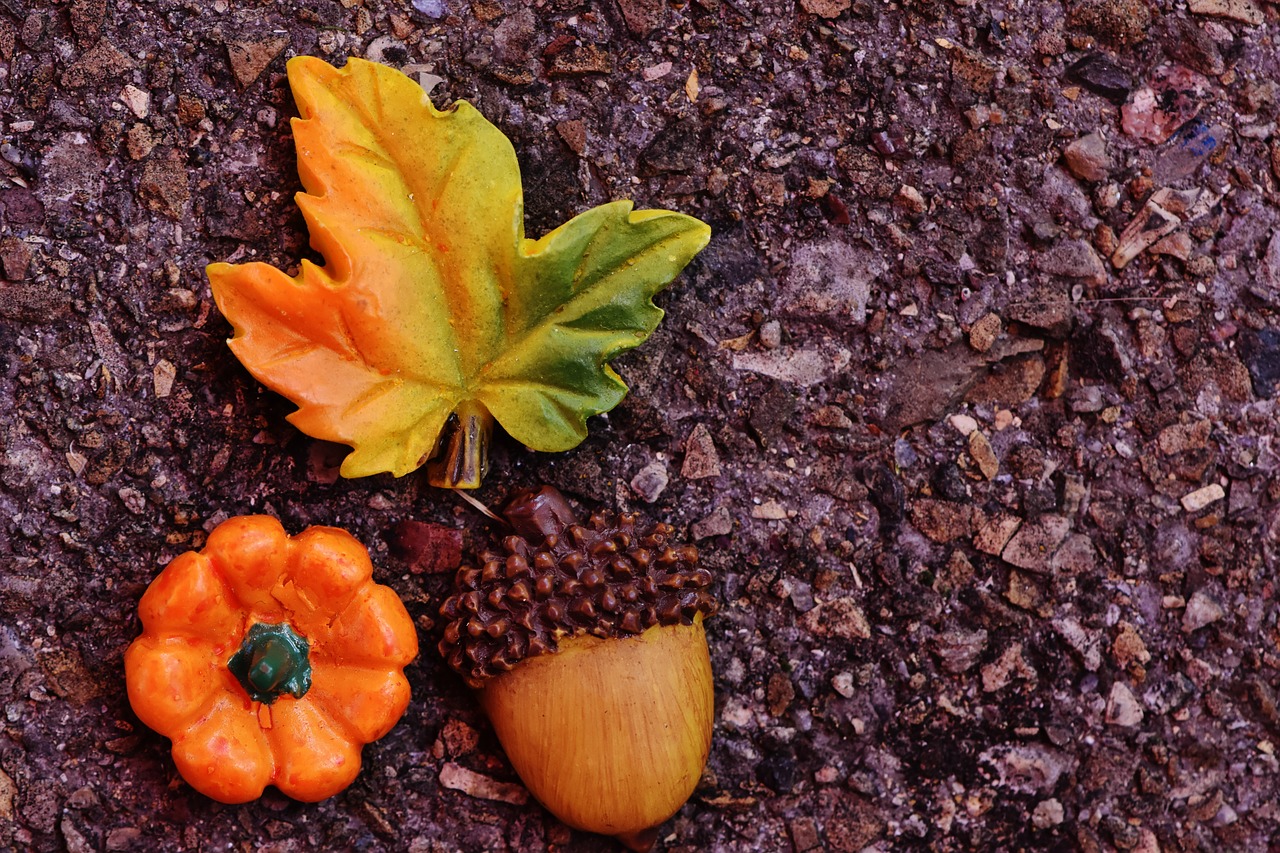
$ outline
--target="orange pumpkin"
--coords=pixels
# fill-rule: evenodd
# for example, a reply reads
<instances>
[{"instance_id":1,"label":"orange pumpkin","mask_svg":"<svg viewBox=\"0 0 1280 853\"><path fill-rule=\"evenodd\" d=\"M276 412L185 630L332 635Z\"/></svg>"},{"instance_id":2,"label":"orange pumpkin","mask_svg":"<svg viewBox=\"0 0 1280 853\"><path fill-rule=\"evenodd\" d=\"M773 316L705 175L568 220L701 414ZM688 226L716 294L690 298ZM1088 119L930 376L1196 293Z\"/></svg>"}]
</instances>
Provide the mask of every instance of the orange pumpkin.
<instances>
[{"instance_id":1,"label":"orange pumpkin","mask_svg":"<svg viewBox=\"0 0 1280 853\"><path fill-rule=\"evenodd\" d=\"M404 713L411 693L402 669L417 656L418 644L413 622L393 590L374 582L367 550L345 530L316 526L289 538L278 521L265 515L231 518L212 531L202 552L185 552L170 563L147 589L138 606L143 630L124 655L128 695L134 710L143 723L172 740L175 765L190 785L211 798L231 804L257 799L269 783L299 801L318 801L340 792L354 780L360 768L362 746L384 736Z\"/></svg>"}]
</instances>

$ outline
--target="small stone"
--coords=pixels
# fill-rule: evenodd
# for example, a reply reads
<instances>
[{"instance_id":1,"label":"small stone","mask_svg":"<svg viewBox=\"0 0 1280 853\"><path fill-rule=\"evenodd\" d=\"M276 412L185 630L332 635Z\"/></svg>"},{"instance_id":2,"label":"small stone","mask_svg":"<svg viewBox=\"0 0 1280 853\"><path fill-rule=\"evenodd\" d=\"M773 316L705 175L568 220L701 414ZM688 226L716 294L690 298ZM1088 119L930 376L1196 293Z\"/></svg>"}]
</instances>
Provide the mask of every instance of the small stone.
<instances>
[{"instance_id":1,"label":"small stone","mask_svg":"<svg viewBox=\"0 0 1280 853\"><path fill-rule=\"evenodd\" d=\"M666 488L669 482L669 477L666 465L659 461L654 461L645 466L631 479L630 486L640 499L648 503L656 501Z\"/></svg>"},{"instance_id":2,"label":"small stone","mask_svg":"<svg viewBox=\"0 0 1280 853\"><path fill-rule=\"evenodd\" d=\"M187 170L182 160L167 158L156 158L148 160L139 183L140 192L151 208L175 220L181 221L187 214L190 204L190 193Z\"/></svg>"},{"instance_id":3,"label":"small stone","mask_svg":"<svg viewBox=\"0 0 1280 853\"><path fill-rule=\"evenodd\" d=\"M985 353L989 351L1001 334L1002 328L1002 321L998 314L988 313L975 322L970 328L969 335L969 342L971 347L978 352Z\"/></svg>"},{"instance_id":4,"label":"small stone","mask_svg":"<svg viewBox=\"0 0 1280 853\"><path fill-rule=\"evenodd\" d=\"M556 124L556 129L561 138L570 149L578 156L582 156L584 152L587 138L585 124L580 120L574 119L562 121Z\"/></svg>"},{"instance_id":5,"label":"small stone","mask_svg":"<svg viewBox=\"0 0 1280 853\"><path fill-rule=\"evenodd\" d=\"M1119 623L1120 630L1112 644L1112 655L1120 666L1126 668L1133 664L1145 664L1150 661L1151 656L1135 626L1123 621Z\"/></svg>"},{"instance_id":6,"label":"small stone","mask_svg":"<svg viewBox=\"0 0 1280 853\"><path fill-rule=\"evenodd\" d=\"M1072 7L1069 17L1070 24L1085 31L1106 43L1119 47L1127 47L1140 43L1147 38L1152 19L1152 10L1144 0L1083 0Z\"/></svg>"},{"instance_id":7,"label":"small stone","mask_svg":"<svg viewBox=\"0 0 1280 853\"><path fill-rule=\"evenodd\" d=\"M1032 398L1036 393L1044 379L1046 368L1044 357L1036 353L1004 359L998 369L992 370L980 378L963 397L966 401L977 404L990 404L1004 408L1018 405Z\"/></svg>"},{"instance_id":8,"label":"small stone","mask_svg":"<svg viewBox=\"0 0 1280 853\"><path fill-rule=\"evenodd\" d=\"M928 206L927 202L919 190L912 186L904 184L900 186L893 200L895 207L909 217L921 216L927 210Z\"/></svg>"},{"instance_id":9,"label":"small stone","mask_svg":"<svg viewBox=\"0 0 1280 853\"><path fill-rule=\"evenodd\" d=\"M1107 723L1127 728L1138 726L1143 720L1145 715L1143 709L1131 690L1125 683L1118 681L1113 683L1106 707L1105 718Z\"/></svg>"},{"instance_id":10,"label":"small stone","mask_svg":"<svg viewBox=\"0 0 1280 853\"><path fill-rule=\"evenodd\" d=\"M1091 133L1072 142L1064 151L1064 156L1068 170L1077 177L1089 181L1101 181L1106 179L1109 175L1112 164L1105 140L1099 133Z\"/></svg>"},{"instance_id":11,"label":"small stone","mask_svg":"<svg viewBox=\"0 0 1280 853\"><path fill-rule=\"evenodd\" d=\"M472 727L459 719L450 719L445 723L432 747L432 755L438 759L446 757L454 758L469 754L477 748L480 738L479 733Z\"/></svg>"},{"instance_id":12,"label":"small stone","mask_svg":"<svg viewBox=\"0 0 1280 853\"><path fill-rule=\"evenodd\" d=\"M140 515L146 509L146 497L139 491L131 487L121 487L118 492L118 496L130 512L136 515Z\"/></svg>"},{"instance_id":13,"label":"small stone","mask_svg":"<svg viewBox=\"0 0 1280 853\"><path fill-rule=\"evenodd\" d=\"M1149 248L1150 254L1172 256L1184 261L1188 260L1193 249L1191 237L1184 231L1177 231L1160 239Z\"/></svg>"},{"instance_id":14,"label":"small stone","mask_svg":"<svg viewBox=\"0 0 1280 853\"><path fill-rule=\"evenodd\" d=\"M462 563L463 535L457 528L410 519L405 519L396 524L387 538L392 554L407 564L411 572L418 574L424 573L441 574L454 573Z\"/></svg>"},{"instance_id":15,"label":"small stone","mask_svg":"<svg viewBox=\"0 0 1280 853\"><path fill-rule=\"evenodd\" d=\"M289 40L284 36L227 42L226 46L233 73L242 88L246 88L256 81L261 74L287 45Z\"/></svg>"},{"instance_id":16,"label":"small stone","mask_svg":"<svg viewBox=\"0 0 1280 853\"><path fill-rule=\"evenodd\" d=\"M1256 26L1264 23L1265 17L1259 7L1251 0L1189 0L1188 7L1193 14L1222 17Z\"/></svg>"},{"instance_id":17,"label":"small stone","mask_svg":"<svg viewBox=\"0 0 1280 853\"><path fill-rule=\"evenodd\" d=\"M126 150L132 160L141 160L146 158L156 146L156 141L150 127L143 123L139 122L132 125L126 133Z\"/></svg>"},{"instance_id":18,"label":"small stone","mask_svg":"<svg viewBox=\"0 0 1280 853\"><path fill-rule=\"evenodd\" d=\"M927 498L919 498L914 501L912 508L912 524L934 542L946 543L961 537L972 535L974 527L974 511L972 507L958 503Z\"/></svg>"},{"instance_id":19,"label":"small stone","mask_svg":"<svg viewBox=\"0 0 1280 853\"><path fill-rule=\"evenodd\" d=\"M18 237L8 236L0 238L0 270L5 278L16 283L25 279L32 260L32 253L30 247Z\"/></svg>"},{"instance_id":20,"label":"small stone","mask_svg":"<svg viewBox=\"0 0 1280 853\"><path fill-rule=\"evenodd\" d=\"M617 0L628 29L635 35L639 37L646 37L664 23L667 12L668 3L663 0Z\"/></svg>"},{"instance_id":21,"label":"small stone","mask_svg":"<svg viewBox=\"0 0 1280 853\"><path fill-rule=\"evenodd\" d=\"M782 175L771 173L760 173L752 176L752 186L757 199L766 206L779 207L786 203L787 193L785 179Z\"/></svg>"},{"instance_id":22,"label":"small stone","mask_svg":"<svg viewBox=\"0 0 1280 853\"><path fill-rule=\"evenodd\" d=\"M516 805L525 805L528 800L528 791L520 784L500 782L490 777L475 772L450 761L442 766L439 775L440 785L445 788L459 791L475 798L509 803Z\"/></svg>"},{"instance_id":23,"label":"small stone","mask_svg":"<svg viewBox=\"0 0 1280 853\"><path fill-rule=\"evenodd\" d=\"M18 794L18 789L12 779L4 770L0 768L0 820L13 821L15 813L15 805Z\"/></svg>"},{"instance_id":24,"label":"small stone","mask_svg":"<svg viewBox=\"0 0 1280 853\"><path fill-rule=\"evenodd\" d=\"M983 667L981 671L981 677L984 692L996 692L1008 685L1016 677L1033 681L1036 677L1036 672L1025 660L1022 654L1023 644L1015 642L1008 647L996 661Z\"/></svg>"},{"instance_id":25,"label":"small stone","mask_svg":"<svg viewBox=\"0 0 1280 853\"><path fill-rule=\"evenodd\" d=\"M1070 532L1071 522L1065 517L1053 515L1045 515L1020 527L1001 553L1001 558L1006 562L1029 571L1045 573L1051 569L1050 561L1054 554Z\"/></svg>"},{"instance_id":26,"label":"small stone","mask_svg":"<svg viewBox=\"0 0 1280 853\"><path fill-rule=\"evenodd\" d=\"M1186 633L1190 633L1222 619L1226 613L1221 605L1212 597L1201 590L1197 590L1187 602L1182 621L1182 630Z\"/></svg>"},{"instance_id":27,"label":"small stone","mask_svg":"<svg viewBox=\"0 0 1280 853\"><path fill-rule=\"evenodd\" d=\"M968 435L968 451L984 477L988 480L994 479L999 472L999 461L988 439L981 430L975 430Z\"/></svg>"},{"instance_id":28,"label":"small stone","mask_svg":"<svg viewBox=\"0 0 1280 853\"><path fill-rule=\"evenodd\" d=\"M782 328L780 322L776 320L770 320L761 324L758 333L761 346L769 350L775 349L782 344Z\"/></svg>"},{"instance_id":29,"label":"small stone","mask_svg":"<svg viewBox=\"0 0 1280 853\"><path fill-rule=\"evenodd\" d=\"M1189 451L1204 449L1207 445L1211 430L1211 423L1207 418L1187 424L1176 424L1165 428L1157 435L1157 445L1162 454L1173 455Z\"/></svg>"},{"instance_id":30,"label":"small stone","mask_svg":"<svg viewBox=\"0 0 1280 853\"><path fill-rule=\"evenodd\" d=\"M796 853L805 853L824 849L822 843L816 823L812 817L798 817L789 822L788 827L793 847Z\"/></svg>"},{"instance_id":31,"label":"small stone","mask_svg":"<svg viewBox=\"0 0 1280 853\"><path fill-rule=\"evenodd\" d=\"M1063 805L1056 799L1052 798L1039 802L1032 813L1032 826L1038 830L1045 830L1063 823L1065 816Z\"/></svg>"},{"instance_id":32,"label":"small stone","mask_svg":"<svg viewBox=\"0 0 1280 853\"><path fill-rule=\"evenodd\" d=\"M788 510L777 501L772 499L751 508L751 517L760 520L785 520L790 517Z\"/></svg>"},{"instance_id":33,"label":"small stone","mask_svg":"<svg viewBox=\"0 0 1280 853\"><path fill-rule=\"evenodd\" d=\"M944 632L934 638L934 649L946 671L955 674L965 672L974 666L986 648L988 640L988 631L981 629L972 631L956 630Z\"/></svg>"},{"instance_id":34,"label":"small stone","mask_svg":"<svg viewBox=\"0 0 1280 853\"><path fill-rule=\"evenodd\" d=\"M836 693L845 698L852 698L856 693L853 674L847 671L836 674L831 680L831 684Z\"/></svg>"},{"instance_id":35,"label":"small stone","mask_svg":"<svg viewBox=\"0 0 1280 853\"><path fill-rule=\"evenodd\" d=\"M159 359L153 367L153 384L156 398L166 398L171 394L173 385L176 378L176 368L169 360Z\"/></svg>"},{"instance_id":36,"label":"small stone","mask_svg":"<svg viewBox=\"0 0 1280 853\"><path fill-rule=\"evenodd\" d=\"M716 508L712 513L691 526L691 534L695 541L699 541L712 537L730 534L733 530L733 520L727 508L722 506Z\"/></svg>"},{"instance_id":37,"label":"small stone","mask_svg":"<svg viewBox=\"0 0 1280 853\"><path fill-rule=\"evenodd\" d=\"M1191 513L1197 512L1217 501L1222 500L1225 496L1225 491L1219 483L1213 483L1209 485L1188 493L1181 498L1181 503L1185 510Z\"/></svg>"},{"instance_id":38,"label":"small stone","mask_svg":"<svg viewBox=\"0 0 1280 853\"><path fill-rule=\"evenodd\" d=\"M1138 90L1122 108L1122 128L1126 134L1147 142L1163 143L1180 127L1197 115L1203 105L1202 98L1210 86L1205 78L1184 66L1173 65L1157 71L1149 84Z\"/></svg>"},{"instance_id":39,"label":"small stone","mask_svg":"<svg viewBox=\"0 0 1280 853\"><path fill-rule=\"evenodd\" d=\"M146 118L149 112L151 98L150 93L131 84L127 84L120 93L120 99L125 105L137 118L142 119Z\"/></svg>"},{"instance_id":40,"label":"small stone","mask_svg":"<svg viewBox=\"0 0 1280 853\"><path fill-rule=\"evenodd\" d=\"M1119 105L1125 102L1134 84L1133 77L1105 54L1095 53L1084 56L1067 70L1067 78Z\"/></svg>"},{"instance_id":41,"label":"small stone","mask_svg":"<svg viewBox=\"0 0 1280 853\"><path fill-rule=\"evenodd\" d=\"M820 408L813 414L812 421L815 426L832 429L840 429L845 430L852 429L854 425L842 408L838 406L828 405Z\"/></svg>"},{"instance_id":42,"label":"small stone","mask_svg":"<svg viewBox=\"0 0 1280 853\"><path fill-rule=\"evenodd\" d=\"M853 598L843 597L823 603L806 613L798 620L801 627L818 637L829 638L836 638L848 641L869 639L871 635L870 626L862 610Z\"/></svg>"},{"instance_id":43,"label":"small stone","mask_svg":"<svg viewBox=\"0 0 1280 853\"><path fill-rule=\"evenodd\" d=\"M885 270L883 255L869 247L840 240L827 240L801 245L793 251L782 295L790 313L806 317L821 317L835 322L864 324L873 281Z\"/></svg>"},{"instance_id":44,"label":"small stone","mask_svg":"<svg viewBox=\"0 0 1280 853\"><path fill-rule=\"evenodd\" d=\"M974 545L977 550L987 554L996 555L1000 554L1019 528L1022 523L1020 519L1012 515L1000 514L990 518L980 526L974 537Z\"/></svg>"},{"instance_id":45,"label":"small stone","mask_svg":"<svg viewBox=\"0 0 1280 853\"><path fill-rule=\"evenodd\" d=\"M966 437L979 428L977 421L971 416L964 414L956 414L949 417L948 422L959 432Z\"/></svg>"},{"instance_id":46,"label":"small stone","mask_svg":"<svg viewBox=\"0 0 1280 853\"><path fill-rule=\"evenodd\" d=\"M107 834L105 848L109 851L124 851L134 849L143 838L143 833L137 827L119 827L110 830Z\"/></svg>"},{"instance_id":47,"label":"small stone","mask_svg":"<svg viewBox=\"0 0 1280 853\"><path fill-rule=\"evenodd\" d=\"M685 455L680 474L686 479L700 479L720 476L722 472L720 461L713 439L707 426L700 423L694 428L685 444Z\"/></svg>"},{"instance_id":48,"label":"small stone","mask_svg":"<svg viewBox=\"0 0 1280 853\"><path fill-rule=\"evenodd\" d=\"M1107 279L1107 271L1101 259L1091 244L1084 240L1063 240L1044 252L1035 256L1035 267L1042 272L1052 275L1083 280L1091 284L1098 285L1104 284Z\"/></svg>"},{"instance_id":49,"label":"small stone","mask_svg":"<svg viewBox=\"0 0 1280 853\"><path fill-rule=\"evenodd\" d=\"M807 12L828 19L834 19L852 7L852 0L800 0L801 7Z\"/></svg>"},{"instance_id":50,"label":"small stone","mask_svg":"<svg viewBox=\"0 0 1280 853\"><path fill-rule=\"evenodd\" d=\"M782 673L776 671L770 678L766 690L766 699L768 710L771 716L776 717L782 716L790 706L795 696L795 689L789 677Z\"/></svg>"}]
</instances>

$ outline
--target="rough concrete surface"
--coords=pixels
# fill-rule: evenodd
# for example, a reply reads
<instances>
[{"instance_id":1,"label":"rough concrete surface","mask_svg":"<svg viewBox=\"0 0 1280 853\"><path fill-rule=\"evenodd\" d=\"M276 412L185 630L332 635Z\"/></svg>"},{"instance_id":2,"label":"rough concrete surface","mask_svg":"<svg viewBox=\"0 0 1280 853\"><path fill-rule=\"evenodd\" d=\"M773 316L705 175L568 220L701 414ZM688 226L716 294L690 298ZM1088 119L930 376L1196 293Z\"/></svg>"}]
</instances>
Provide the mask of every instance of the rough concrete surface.
<instances>
[{"instance_id":1,"label":"rough concrete surface","mask_svg":"<svg viewBox=\"0 0 1280 853\"><path fill-rule=\"evenodd\" d=\"M500 437L480 500L497 506L515 488L549 481L585 508L634 509L698 541L724 607L707 626L718 694L715 739L704 779L658 839L662 850L1263 850L1280 845L1280 638L1275 577L1280 517L1276 390L1280 381L1280 6L1271 0L671 0L282 0L0 0L0 849L612 851L614 841L568 830L526 797L471 694L434 654L436 617L454 562L470 560L491 522L419 476L339 479L343 448L315 442L288 425L289 403L259 386L232 356L202 268L212 260L265 260L289 270L310 252L299 212L284 60L295 54L376 59L415 74L439 105L467 98L511 137L523 166L529 234L537 236L589 206L620 198L696 214L714 227L713 242L660 299L669 315L653 338L615 364L633 391L572 453L536 454ZM424 638L408 713L391 735L366 749L363 774L342 796L307 806L273 793L248 806L217 805L178 778L166 741L137 722L124 695L122 653L139 630L136 601L160 568L231 514L270 512L294 532L309 524L343 525L371 549L379 578L402 595ZM462 529L460 543L416 523Z\"/></svg>"}]
</instances>

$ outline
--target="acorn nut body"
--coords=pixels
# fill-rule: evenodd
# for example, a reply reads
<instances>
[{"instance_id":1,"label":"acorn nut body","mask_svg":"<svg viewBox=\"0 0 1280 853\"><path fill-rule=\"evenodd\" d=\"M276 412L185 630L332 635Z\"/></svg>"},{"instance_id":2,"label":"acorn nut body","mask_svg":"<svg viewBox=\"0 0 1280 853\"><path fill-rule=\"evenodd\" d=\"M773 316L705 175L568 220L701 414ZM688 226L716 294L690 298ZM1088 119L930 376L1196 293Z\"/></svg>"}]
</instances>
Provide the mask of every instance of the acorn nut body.
<instances>
[{"instance_id":1,"label":"acorn nut body","mask_svg":"<svg viewBox=\"0 0 1280 853\"><path fill-rule=\"evenodd\" d=\"M679 809L695 789L708 757L714 716L714 684L702 620L717 608L708 591L712 576L698 567L695 548L669 542L672 528L663 523L641 530L633 517L594 515L587 526L575 524L568 503L553 489L519 496L505 512L519 535L505 537L500 548L482 555L482 568L461 568L455 592L440 609L448 621L439 649L475 689L514 768L534 796L563 822L575 828L615 836L632 850L647 850L657 837L657 828Z\"/></svg>"}]
</instances>

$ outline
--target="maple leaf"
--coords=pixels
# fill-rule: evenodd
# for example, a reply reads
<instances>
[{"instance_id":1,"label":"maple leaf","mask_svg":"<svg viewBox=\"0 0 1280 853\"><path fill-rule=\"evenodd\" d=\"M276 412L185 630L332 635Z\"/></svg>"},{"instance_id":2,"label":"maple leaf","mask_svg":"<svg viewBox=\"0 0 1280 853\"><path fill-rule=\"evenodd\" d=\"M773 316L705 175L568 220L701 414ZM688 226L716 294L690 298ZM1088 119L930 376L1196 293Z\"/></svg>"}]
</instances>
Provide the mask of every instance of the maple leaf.
<instances>
[{"instance_id":1,"label":"maple leaf","mask_svg":"<svg viewBox=\"0 0 1280 853\"><path fill-rule=\"evenodd\" d=\"M300 114L292 123L303 189L296 198L324 267L303 260L297 277L262 263L209 265L208 273L217 305L235 329L229 346L255 377L299 406L288 418L308 435L352 446L340 472L349 478L389 471L400 477L436 457L428 471L435 484L475 488L485 472L487 435L494 419L519 442L538 451L566 451L585 439L587 417L613 409L628 389L606 362L646 340L664 314L652 300L710 240L710 227L691 217L663 210L633 210L631 201L618 201L584 212L537 241L524 237L521 178L514 150L506 137L466 101L439 112L419 85L392 68L352 58L341 71L314 57L296 57L288 63L288 76Z\"/></svg>"}]
</instances>

